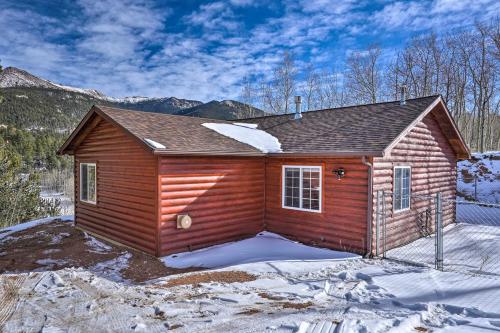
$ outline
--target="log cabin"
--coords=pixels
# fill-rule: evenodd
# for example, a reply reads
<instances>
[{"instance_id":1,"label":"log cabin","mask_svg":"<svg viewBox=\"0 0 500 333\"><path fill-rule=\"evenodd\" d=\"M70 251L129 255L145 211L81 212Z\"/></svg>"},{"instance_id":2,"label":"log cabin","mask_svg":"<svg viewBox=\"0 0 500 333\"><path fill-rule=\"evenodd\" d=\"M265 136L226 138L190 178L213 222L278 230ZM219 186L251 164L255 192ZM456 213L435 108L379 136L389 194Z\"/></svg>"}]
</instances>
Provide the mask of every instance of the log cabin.
<instances>
[{"instance_id":1,"label":"log cabin","mask_svg":"<svg viewBox=\"0 0 500 333\"><path fill-rule=\"evenodd\" d=\"M380 189L394 194L385 199L390 212L387 223L391 226L388 247L397 247L408 241L408 230L414 230L415 218L409 194L430 195L440 192L447 196L455 197L457 160L469 158L470 153L441 96L431 96L421 98L303 112L297 99L297 113L240 120L236 122L126 110L102 106L93 106L58 152L74 156L75 192L75 225L83 230L157 256L192 250L253 236L260 231L267 230L304 243L327 248L366 254L374 253L374 235L376 192ZM454 208L444 212L445 223L451 223L455 217ZM410 238L420 237L415 230Z\"/></svg>"}]
</instances>

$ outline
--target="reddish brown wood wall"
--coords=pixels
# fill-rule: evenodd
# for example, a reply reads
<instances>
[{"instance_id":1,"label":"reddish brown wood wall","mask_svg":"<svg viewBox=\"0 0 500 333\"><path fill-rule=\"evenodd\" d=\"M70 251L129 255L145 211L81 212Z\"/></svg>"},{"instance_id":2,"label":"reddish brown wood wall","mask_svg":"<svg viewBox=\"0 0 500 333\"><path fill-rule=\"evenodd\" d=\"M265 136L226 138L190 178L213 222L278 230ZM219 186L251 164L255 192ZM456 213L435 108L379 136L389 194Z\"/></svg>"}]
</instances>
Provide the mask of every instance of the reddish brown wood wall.
<instances>
[{"instance_id":1,"label":"reddish brown wood wall","mask_svg":"<svg viewBox=\"0 0 500 333\"><path fill-rule=\"evenodd\" d=\"M220 157L157 157L117 127L102 120L88 135L75 152L76 198L79 198L79 162L97 162L97 205L77 202L75 212L77 225L122 243L156 255L163 255L200 248L252 236L264 229L310 244L335 249L364 253L367 248L368 170L360 158L288 158L270 157L266 158ZM440 190L444 197L455 197L456 156L431 113L409 133L392 149L390 157L373 159L374 171L374 193L378 190L392 191L393 167L397 165L408 165L412 167L412 195L433 195ZM282 208L282 167L286 165L322 166L322 213L315 213ZM392 213L392 201L388 196L387 207L391 212L388 218L389 234L388 248L394 247L418 236L413 229L415 222L414 211L425 204L412 202L412 210L405 213ZM193 226L187 230L176 229L177 214L189 214L193 219ZM444 219L447 224L454 219L454 208L449 205L445 207ZM339 181L332 171L341 167L346 170L346 176Z\"/></svg>"},{"instance_id":2,"label":"reddish brown wood wall","mask_svg":"<svg viewBox=\"0 0 500 333\"><path fill-rule=\"evenodd\" d=\"M159 170L159 184L161 192L160 202L161 244L161 255L199 248L253 236L263 230L264 196L264 158L235 158L215 157L211 158L183 157L165 157L160 159ZM190 214L193 222L191 228L185 230L176 228L176 219L178 214Z\"/></svg>"},{"instance_id":3,"label":"reddish brown wood wall","mask_svg":"<svg viewBox=\"0 0 500 333\"><path fill-rule=\"evenodd\" d=\"M101 235L152 254L156 254L156 230L157 226L156 209L157 186L156 175L156 157L122 131L110 123L102 120L85 138L75 152L75 188L76 202L75 209L76 225ZM97 204L93 205L79 201L79 162L95 162L97 166Z\"/></svg>"},{"instance_id":4,"label":"reddish brown wood wall","mask_svg":"<svg viewBox=\"0 0 500 333\"><path fill-rule=\"evenodd\" d=\"M402 212L393 212L392 205L392 199L390 195L386 197L387 215L387 249L399 246L420 237L416 221L417 215L427 208L434 209L433 203L427 200L421 200L416 197L423 198L433 196L438 192L442 193L443 198L455 198L456 184L456 155L440 128L438 123L433 114L429 114L396 145L390 153L390 157L374 159L374 193L378 190L383 190L389 192L393 192L393 167L398 166L411 166L411 193L412 197L410 210ZM443 220L445 224L451 223L454 219L455 214L454 205L446 201L443 207ZM376 219L376 199L374 194L374 223Z\"/></svg>"},{"instance_id":5,"label":"reddish brown wood wall","mask_svg":"<svg viewBox=\"0 0 500 333\"><path fill-rule=\"evenodd\" d=\"M265 213L266 229L308 244L314 244L321 247L364 253L366 249L368 186L368 168L362 162L361 158L310 158L306 159L280 158L268 158L266 172L266 209ZM322 213L299 211L282 207L282 165L298 165L323 166L322 177ZM347 171L345 177L338 181L332 170L342 167Z\"/></svg>"}]
</instances>

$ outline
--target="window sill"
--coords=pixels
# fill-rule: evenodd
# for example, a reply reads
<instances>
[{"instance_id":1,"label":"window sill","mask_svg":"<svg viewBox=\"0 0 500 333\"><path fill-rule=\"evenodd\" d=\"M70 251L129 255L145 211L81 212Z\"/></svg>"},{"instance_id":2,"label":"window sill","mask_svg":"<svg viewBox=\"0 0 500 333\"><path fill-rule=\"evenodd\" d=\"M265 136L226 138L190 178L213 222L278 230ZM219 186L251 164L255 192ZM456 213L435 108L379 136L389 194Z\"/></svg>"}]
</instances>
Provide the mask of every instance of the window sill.
<instances>
[{"instance_id":1,"label":"window sill","mask_svg":"<svg viewBox=\"0 0 500 333\"><path fill-rule=\"evenodd\" d=\"M322 213L321 210L316 210L308 209L298 208L294 207L282 206L283 209L294 210L304 212L318 213Z\"/></svg>"},{"instance_id":2,"label":"window sill","mask_svg":"<svg viewBox=\"0 0 500 333\"><path fill-rule=\"evenodd\" d=\"M79 199L79 203L86 205L92 206L95 207L97 206L97 202L86 201L80 200Z\"/></svg>"},{"instance_id":3,"label":"window sill","mask_svg":"<svg viewBox=\"0 0 500 333\"><path fill-rule=\"evenodd\" d=\"M407 212L411 210L411 207L408 208L396 210L393 210L393 215L396 215Z\"/></svg>"}]
</instances>

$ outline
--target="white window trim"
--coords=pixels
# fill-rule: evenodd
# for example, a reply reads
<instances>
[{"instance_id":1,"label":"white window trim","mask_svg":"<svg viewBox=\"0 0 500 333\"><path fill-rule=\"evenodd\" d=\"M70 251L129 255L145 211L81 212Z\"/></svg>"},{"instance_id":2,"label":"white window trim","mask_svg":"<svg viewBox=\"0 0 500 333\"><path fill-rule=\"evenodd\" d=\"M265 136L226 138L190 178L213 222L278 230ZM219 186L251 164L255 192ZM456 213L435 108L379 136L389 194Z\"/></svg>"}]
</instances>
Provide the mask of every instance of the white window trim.
<instances>
[{"instance_id":1,"label":"white window trim","mask_svg":"<svg viewBox=\"0 0 500 333\"><path fill-rule=\"evenodd\" d=\"M398 213L407 211L411 209L411 205L412 183L412 171L411 166L407 165L397 165L399 166L394 166L393 171L393 202L392 204L393 208L393 212ZM396 181L395 183L396 173L396 169L409 169L409 197L408 208L396 209L394 204L395 202L395 189Z\"/></svg>"},{"instance_id":2,"label":"white window trim","mask_svg":"<svg viewBox=\"0 0 500 333\"><path fill-rule=\"evenodd\" d=\"M79 197L80 201L86 203L96 205L97 197L97 167L95 162L83 162L79 163L79 173L80 177L79 181L80 185L79 190ZM96 191L95 195L96 201L94 201L86 200L82 199L82 179L83 181L82 174L82 165L93 166L94 166L95 170L95 180L96 182L95 187ZM88 185L87 187L87 194L88 192Z\"/></svg>"},{"instance_id":3,"label":"white window trim","mask_svg":"<svg viewBox=\"0 0 500 333\"><path fill-rule=\"evenodd\" d=\"M322 212L322 170L323 170L322 166L314 165L283 165L282 168L282 208L307 212L320 213ZM302 179L303 181L302 170L304 168L310 168L319 169L319 210L308 209L286 206L285 203L285 188L286 178L285 172L286 168L300 168L300 176L299 185L300 183L299 201L302 206Z\"/></svg>"}]
</instances>

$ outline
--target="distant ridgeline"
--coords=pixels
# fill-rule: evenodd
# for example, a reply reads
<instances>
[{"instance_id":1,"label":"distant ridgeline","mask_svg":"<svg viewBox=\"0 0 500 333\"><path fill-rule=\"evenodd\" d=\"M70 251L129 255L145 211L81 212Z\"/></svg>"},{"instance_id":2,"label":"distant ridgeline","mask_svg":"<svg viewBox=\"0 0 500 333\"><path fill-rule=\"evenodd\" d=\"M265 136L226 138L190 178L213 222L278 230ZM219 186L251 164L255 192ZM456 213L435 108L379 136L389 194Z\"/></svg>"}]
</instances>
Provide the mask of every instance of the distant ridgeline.
<instances>
[{"instance_id":1,"label":"distant ridgeline","mask_svg":"<svg viewBox=\"0 0 500 333\"><path fill-rule=\"evenodd\" d=\"M58 132L70 131L74 128L93 104L98 104L142 111L167 113L227 120L266 115L263 111L236 101L212 101L207 103L173 98L144 98L136 100L130 99L117 102L100 99L85 94L57 89L29 87L11 87L7 88L0 88L0 93L3 97L0 106L0 125L8 125L28 130L39 129L54 130Z\"/></svg>"}]
</instances>

